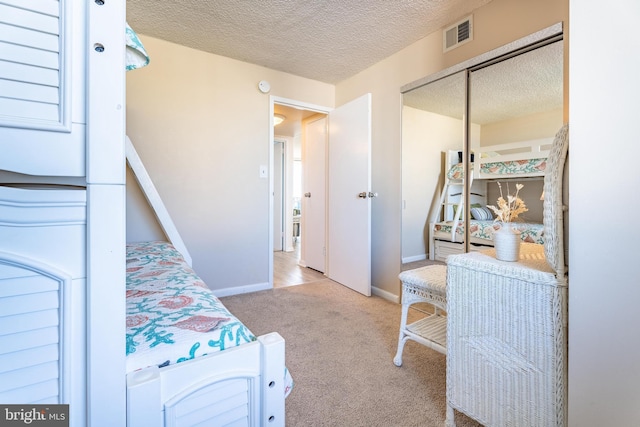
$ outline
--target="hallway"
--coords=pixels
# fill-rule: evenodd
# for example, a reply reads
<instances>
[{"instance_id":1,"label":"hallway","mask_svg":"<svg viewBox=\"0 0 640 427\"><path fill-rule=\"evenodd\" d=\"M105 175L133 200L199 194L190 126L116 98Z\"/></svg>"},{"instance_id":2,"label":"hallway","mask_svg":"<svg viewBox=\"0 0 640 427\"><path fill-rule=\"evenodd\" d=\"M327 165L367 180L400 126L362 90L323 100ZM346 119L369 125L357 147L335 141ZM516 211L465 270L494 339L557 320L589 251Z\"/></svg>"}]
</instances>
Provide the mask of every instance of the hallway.
<instances>
[{"instance_id":1,"label":"hallway","mask_svg":"<svg viewBox=\"0 0 640 427\"><path fill-rule=\"evenodd\" d=\"M300 255L300 242L296 242L293 252L274 251L274 279L273 277L274 288L290 286L326 279L324 274L309 268L299 266L298 263Z\"/></svg>"}]
</instances>

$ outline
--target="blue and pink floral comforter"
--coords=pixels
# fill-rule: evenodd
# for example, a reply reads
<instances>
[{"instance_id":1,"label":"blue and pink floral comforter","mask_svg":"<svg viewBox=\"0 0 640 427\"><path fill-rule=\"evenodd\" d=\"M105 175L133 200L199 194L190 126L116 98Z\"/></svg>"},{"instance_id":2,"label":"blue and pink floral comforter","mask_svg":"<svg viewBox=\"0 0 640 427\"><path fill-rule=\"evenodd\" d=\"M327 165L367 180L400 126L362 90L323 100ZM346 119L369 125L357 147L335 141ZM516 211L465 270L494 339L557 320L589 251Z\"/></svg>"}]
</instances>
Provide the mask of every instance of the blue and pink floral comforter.
<instances>
[{"instance_id":1,"label":"blue and pink floral comforter","mask_svg":"<svg viewBox=\"0 0 640 427\"><path fill-rule=\"evenodd\" d=\"M180 253L168 242L144 242L126 245L127 270L126 303L127 307L126 334L127 373L142 368L155 365L160 367L181 362L256 340L255 336L234 316L226 308L187 264Z\"/></svg>"}]
</instances>

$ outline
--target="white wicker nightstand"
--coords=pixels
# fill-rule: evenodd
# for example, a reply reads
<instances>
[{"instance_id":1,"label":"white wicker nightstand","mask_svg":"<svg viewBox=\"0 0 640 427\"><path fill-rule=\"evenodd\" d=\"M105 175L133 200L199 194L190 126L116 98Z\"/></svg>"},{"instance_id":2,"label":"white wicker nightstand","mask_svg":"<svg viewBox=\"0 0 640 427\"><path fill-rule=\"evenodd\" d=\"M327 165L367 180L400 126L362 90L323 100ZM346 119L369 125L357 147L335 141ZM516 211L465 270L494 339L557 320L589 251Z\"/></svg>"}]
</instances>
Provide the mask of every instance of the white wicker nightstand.
<instances>
[{"instance_id":1,"label":"white wicker nightstand","mask_svg":"<svg viewBox=\"0 0 640 427\"><path fill-rule=\"evenodd\" d=\"M494 250L450 256L448 260L447 305L447 426L454 426L454 408L486 426L562 426L566 424L567 326L567 288L565 279L559 279L546 262L542 245L522 244L520 262L505 262L496 260Z\"/></svg>"}]
</instances>

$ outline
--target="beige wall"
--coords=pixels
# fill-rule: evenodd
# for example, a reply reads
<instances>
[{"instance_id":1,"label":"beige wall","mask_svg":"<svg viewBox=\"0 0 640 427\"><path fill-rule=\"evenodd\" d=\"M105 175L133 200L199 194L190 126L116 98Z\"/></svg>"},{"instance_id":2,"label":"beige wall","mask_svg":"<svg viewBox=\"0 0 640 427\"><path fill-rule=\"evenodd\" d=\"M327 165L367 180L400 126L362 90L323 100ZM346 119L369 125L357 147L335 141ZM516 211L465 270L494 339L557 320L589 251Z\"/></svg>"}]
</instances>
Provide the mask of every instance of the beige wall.
<instances>
[{"instance_id":1,"label":"beige wall","mask_svg":"<svg viewBox=\"0 0 640 427\"><path fill-rule=\"evenodd\" d=\"M430 216L434 214L431 206L437 206L442 185L441 174L443 159L442 152L448 150L459 150L462 146L462 133L463 125L461 120L456 119L405 106L402 113L402 182L402 263L419 260L423 256L428 256L428 224Z\"/></svg>"},{"instance_id":2,"label":"beige wall","mask_svg":"<svg viewBox=\"0 0 640 427\"><path fill-rule=\"evenodd\" d=\"M481 127L480 140L480 145L491 145L522 141L526 141L544 138L552 138L563 125L563 111L559 110L550 111L484 125Z\"/></svg>"},{"instance_id":3,"label":"beige wall","mask_svg":"<svg viewBox=\"0 0 640 427\"><path fill-rule=\"evenodd\" d=\"M159 240L166 240L165 234L155 218L155 214L149 204L145 201L145 197L132 170L128 166L126 169L126 204L128 208L126 211L126 232L127 242L135 242Z\"/></svg>"},{"instance_id":4,"label":"beige wall","mask_svg":"<svg viewBox=\"0 0 640 427\"><path fill-rule=\"evenodd\" d=\"M334 86L183 47L146 36L139 35L151 59L150 66L127 73L127 132L152 178L192 256L194 268L211 288L218 289L268 284L269 244L268 236L269 180L258 176L260 165L269 165L269 96L258 91L257 83L264 79L271 83L271 95L329 107L334 105ZM136 235L130 231L141 224L129 223L130 237Z\"/></svg>"},{"instance_id":5,"label":"beige wall","mask_svg":"<svg viewBox=\"0 0 640 427\"><path fill-rule=\"evenodd\" d=\"M473 12L474 26L474 40L446 53L442 54L442 37L440 31L426 37L358 74L336 85L336 105L340 105L367 92L372 92L373 150L372 169L373 190L380 195L373 205L372 256L372 284L381 295L398 295L400 287L398 277L401 261L401 97L400 90L402 86L560 22L568 20L568 0L540 0L533 2L521 0L494 0ZM565 39L565 52L568 52L567 43ZM568 94L568 84L564 89Z\"/></svg>"}]
</instances>

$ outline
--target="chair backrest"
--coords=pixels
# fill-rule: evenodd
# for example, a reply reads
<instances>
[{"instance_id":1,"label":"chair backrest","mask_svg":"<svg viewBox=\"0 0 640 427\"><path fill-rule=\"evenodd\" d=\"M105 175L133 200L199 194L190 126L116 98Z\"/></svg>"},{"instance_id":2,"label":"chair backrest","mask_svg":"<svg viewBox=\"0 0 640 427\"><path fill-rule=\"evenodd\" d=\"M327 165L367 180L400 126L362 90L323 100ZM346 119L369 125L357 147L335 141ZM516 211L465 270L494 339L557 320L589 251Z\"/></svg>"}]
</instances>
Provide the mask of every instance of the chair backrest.
<instances>
[{"instance_id":1,"label":"chair backrest","mask_svg":"<svg viewBox=\"0 0 640 427\"><path fill-rule=\"evenodd\" d=\"M568 208L563 202L563 191L565 164L568 155L569 133L569 127L566 123L557 133L553 142L547 161L544 182L543 220L544 226L544 250L547 261L559 277L563 277L566 272L565 249L564 211Z\"/></svg>"}]
</instances>

